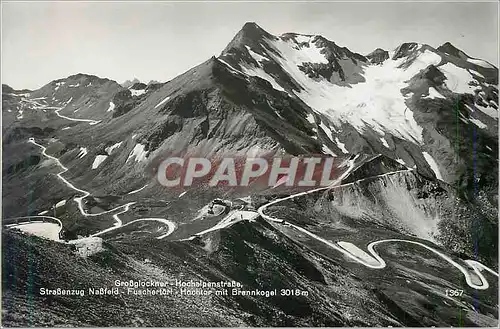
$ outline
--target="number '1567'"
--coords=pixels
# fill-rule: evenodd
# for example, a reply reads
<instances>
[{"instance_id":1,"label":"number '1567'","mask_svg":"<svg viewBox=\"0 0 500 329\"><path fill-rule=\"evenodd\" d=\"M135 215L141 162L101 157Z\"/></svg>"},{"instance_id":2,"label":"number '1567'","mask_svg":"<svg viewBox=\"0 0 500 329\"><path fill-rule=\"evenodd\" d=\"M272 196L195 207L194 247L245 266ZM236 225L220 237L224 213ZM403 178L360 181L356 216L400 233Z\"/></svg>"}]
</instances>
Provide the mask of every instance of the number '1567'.
<instances>
[{"instance_id":1,"label":"number '1567'","mask_svg":"<svg viewBox=\"0 0 500 329\"><path fill-rule=\"evenodd\" d=\"M453 297L459 297L463 295L463 290L459 289L446 289L445 294L446 292L446 296Z\"/></svg>"}]
</instances>

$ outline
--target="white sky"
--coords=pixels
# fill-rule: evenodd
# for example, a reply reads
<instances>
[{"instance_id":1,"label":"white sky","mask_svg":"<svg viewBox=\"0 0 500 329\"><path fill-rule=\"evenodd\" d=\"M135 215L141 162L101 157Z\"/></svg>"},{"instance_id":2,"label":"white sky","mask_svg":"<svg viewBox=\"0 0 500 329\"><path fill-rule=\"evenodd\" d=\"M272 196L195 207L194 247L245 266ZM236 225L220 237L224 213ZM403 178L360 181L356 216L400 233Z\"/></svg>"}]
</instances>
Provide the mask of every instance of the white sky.
<instances>
[{"instance_id":1,"label":"white sky","mask_svg":"<svg viewBox=\"0 0 500 329\"><path fill-rule=\"evenodd\" d=\"M254 21L270 33L278 35L287 32L319 34L353 51L366 54L376 48L393 49L403 42L416 41L437 47L448 40L471 56L485 59L498 66L498 2L480 3L381 2L319 3L227 3L105 2L2 2L2 82L18 89L39 87L53 80L81 72L109 78L119 82L136 77L145 82L152 79L166 81L219 53L247 21Z\"/></svg>"}]
</instances>

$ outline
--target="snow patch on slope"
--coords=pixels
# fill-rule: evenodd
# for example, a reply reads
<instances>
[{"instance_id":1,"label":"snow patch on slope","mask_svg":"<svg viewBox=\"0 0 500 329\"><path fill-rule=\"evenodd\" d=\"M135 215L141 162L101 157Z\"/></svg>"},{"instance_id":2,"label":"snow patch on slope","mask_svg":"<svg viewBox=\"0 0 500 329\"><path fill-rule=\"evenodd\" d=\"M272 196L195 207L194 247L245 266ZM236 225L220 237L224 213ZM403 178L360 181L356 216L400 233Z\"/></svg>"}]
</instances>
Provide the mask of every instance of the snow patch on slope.
<instances>
[{"instance_id":1,"label":"snow patch on slope","mask_svg":"<svg viewBox=\"0 0 500 329\"><path fill-rule=\"evenodd\" d=\"M480 119L469 118L469 120L475 124L477 126L482 129L488 128L486 127L488 126L479 120Z\"/></svg>"},{"instance_id":2,"label":"snow patch on slope","mask_svg":"<svg viewBox=\"0 0 500 329\"><path fill-rule=\"evenodd\" d=\"M251 67L246 67L243 65L241 65L243 72L248 75L258 77L263 79L267 81L271 84L273 88L279 91L285 91L284 88L279 85L273 77L266 73L263 69L259 68Z\"/></svg>"},{"instance_id":3,"label":"snow patch on slope","mask_svg":"<svg viewBox=\"0 0 500 329\"><path fill-rule=\"evenodd\" d=\"M166 102L170 99L170 96L168 96L165 98L154 107L157 108L164 104Z\"/></svg>"},{"instance_id":4,"label":"snow patch on slope","mask_svg":"<svg viewBox=\"0 0 500 329\"><path fill-rule=\"evenodd\" d=\"M337 136L335 139L335 141L337 145L341 150L343 153L347 154L349 153L347 149L345 148L345 144L341 142L338 138Z\"/></svg>"},{"instance_id":5,"label":"snow patch on slope","mask_svg":"<svg viewBox=\"0 0 500 329\"><path fill-rule=\"evenodd\" d=\"M307 117L306 115L306 120L310 123L315 124L314 116L310 113L308 113Z\"/></svg>"},{"instance_id":6,"label":"snow patch on slope","mask_svg":"<svg viewBox=\"0 0 500 329\"><path fill-rule=\"evenodd\" d=\"M333 133L331 129L322 122L319 124L320 126L327 135L329 138L329 139L333 141Z\"/></svg>"},{"instance_id":7,"label":"snow patch on slope","mask_svg":"<svg viewBox=\"0 0 500 329\"><path fill-rule=\"evenodd\" d=\"M434 87L429 87L428 95L421 98L428 98L432 99L435 98L439 98L446 99L446 97L445 97L438 92Z\"/></svg>"},{"instance_id":8,"label":"snow patch on slope","mask_svg":"<svg viewBox=\"0 0 500 329\"><path fill-rule=\"evenodd\" d=\"M146 90L144 89L140 89L138 90L134 89L130 89L130 91L133 97L142 95L146 93Z\"/></svg>"},{"instance_id":9,"label":"snow patch on slope","mask_svg":"<svg viewBox=\"0 0 500 329\"><path fill-rule=\"evenodd\" d=\"M117 143L116 143L111 146L105 148L105 150L108 154L109 156L113 151L113 150L120 147L123 142L119 142Z\"/></svg>"},{"instance_id":10,"label":"snow patch on slope","mask_svg":"<svg viewBox=\"0 0 500 329\"><path fill-rule=\"evenodd\" d=\"M446 76L445 83L448 89L453 92L462 94L465 93L473 93L475 87L468 84L471 81L475 81L474 77L465 69L463 69L451 63L447 63L437 68Z\"/></svg>"},{"instance_id":11,"label":"snow patch on slope","mask_svg":"<svg viewBox=\"0 0 500 329\"><path fill-rule=\"evenodd\" d=\"M87 148L83 147L82 148L81 146L80 151L77 156L79 157L77 158L83 158L88 152Z\"/></svg>"},{"instance_id":12,"label":"snow patch on slope","mask_svg":"<svg viewBox=\"0 0 500 329\"><path fill-rule=\"evenodd\" d=\"M422 152L423 155L425 159L435 174L438 179L443 180L443 178L440 172L439 167L434 159L430 154L426 152Z\"/></svg>"},{"instance_id":13,"label":"snow patch on slope","mask_svg":"<svg viewBox=\"0 0 500 329\"><path fill-rule=\"evenodd\" d=\"M222 59L220 58L217 59L228 67L228 68L237 73L244 75L245 74L241 71L233 67L228 63Z\"/></svg>"},{"instance_id":14,"label":"snow patch on slope","mask_svg":"<svg viewBox=\"0 0 500 329\"><path fill-rule=\"evenodd\" d=\"M322 146L322 150L324 154L329 154L333 156L336 156L336 154L324 144Z\"/></svg>"},{"instance_id":15,"label":"snow patch on slope","mask_svg":"<svg viewBox=\"0 0 500 329\"><path fill-rule=\"evenodd\" d=\"M115 106L115 105L112 101L111 103L110 101L109 106L107 110L107 112L110 112L114 110Z\"/></svg>"},{"instance_id":16,"label":"snow patch on slope","mask_svg":"<svg viewBox=\"0 0 500 329\"><path fill-rule=\"evenodd\" d=\"M476 104L476 108L480 110L480 111L493 118L498 118L498 110L495 109L491 107L484 107L480 105Z\"/></svg>"},{"instance_id":17,"label":"snow patch on slope","mask_svg":"<svg viewBox=\"0 0 500 329\"><path fill-rule=\"evenodd\" d=\"M133 150L131 151L127 160L127 163L131 158L135 158L135 161L138 162L142 161L146 159L147 151L145 151L145 145L140 144L136 144Z\"/></svg>"},{"instance_id":18,"label":"snow patch on slope","mask_svg":"<svg viewBox=\"0 0 500 329\"><path fill-rule=\"evenodd\" d=\"M385 141L385 137L384 139L383 137L381 138L380 139L384 147L389 148L389 146L386 140Z\"/></svg>"},{"instance_id":19,"label":"snow patch on slope","mask_svg":"<svg viewBox=\"0 0 500 329\"><path fill-rule=\"evenodd\" d=\"M406 166L406 164L404 160L400 158L397 158L396 161L401 164Z\"/></svg>"},{"instance_id":20,"label":"snow patch on slope","mask_svg":"<svg viewBox=\"0 0 500 329\"><path fill-rule=\"evenodd\" d=\"M478 76L482 78L485 78L485 76L474 70L470 70L470 74L471 73Z\"/></svg>"},{"instance_id":21,"label":"snow patch on slope","mask_svg":"<svg viewBox=\"0 0 500 329\"><path fill-rule=\"evenodd\" d=\"M299 64L310 62L311 63L319 63L328 64L328 60L326 59L325 55L320 52L322 48L318 48L314 43L310 42L311 38L303 36L305 38L299 38L299 40L304 40L307 38L308 40L303 42L308 42L308 45L299 45L291 40L277 40L272 44L278 49L286 51L286 58L293 61L294 63Z\"/></svg>"},{"instance_id":22,"label":"snow patch on slope","mask_svg":"<svg viewBox=\"0 0 500 329\"><path fill-rule=\"evenodd\" d=\"M299 43L309 43L310 40L312 36L306 35L297 34L295 37L295 40Z\"/></svg>"},{"instance_id":23,"label":"snow patch on slope","mask_svg":"<svg viewBox=\"0 0 500 329\"><path fill-rule=\"evenodd\" d=\"M106 155L97 155L94 160L94 161L92 165L92 169L97 169L100 165L108 156Z\"/></svg>"},{"instance_id":24,"label":"snow patch on slope","mask_svg":"<svg viewBox=\"0 0 500 329\"><path fill-rule=\"evenodd\" d=\"M481 66L487 68L494 68L494 66L483 60L474 59L470 58L468 58L467 61L476 65Z\"/></svg>"},{"instance_id":25,"label":"snow patch on slope","mask_svg":"<svg viewBox=\"0 0 500 329\"><path fill-rule=\"evenodd\" d=\"M260 62L261 61L266 60L268 61L269 59L253 51L250 47L245 45L249 53L256 62Z\"/></svg>"}]
</instances>

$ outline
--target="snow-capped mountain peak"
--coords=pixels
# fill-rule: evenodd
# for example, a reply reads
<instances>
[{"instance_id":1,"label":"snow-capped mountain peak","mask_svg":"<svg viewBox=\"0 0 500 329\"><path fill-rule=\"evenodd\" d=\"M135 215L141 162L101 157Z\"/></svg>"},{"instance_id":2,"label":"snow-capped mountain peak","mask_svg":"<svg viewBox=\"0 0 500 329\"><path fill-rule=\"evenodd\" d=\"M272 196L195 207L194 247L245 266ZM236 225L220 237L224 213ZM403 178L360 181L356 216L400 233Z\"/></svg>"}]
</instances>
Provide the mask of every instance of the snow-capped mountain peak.
<instances>
[{"instance_id":1,"label":"snow-capped mountain peak","mask_svg":"<svg viewBox=\"0 0 500 329\"><path fill-rule=\"evenodd\" d=\"M373 135L383 136L383 140L374 141L382 152L398 152L385 140L402 141L421 147L428 143L429 137L426 119L421 114L423 104L434 99L452 99L458 95L470 95L464 98L470 108L480 110L462 114L466 117L481 115L466 123L480 122L481 129L497 127L498 107L495 100L498 96L496 69L488 63L472 59L448 43L437 49L429 45L415 42L405 42L391 51L377 49L365 57L335 43L322 36L293 33L285 33L279 36L272 35L253 23L247 23L221 54L218 58L230 72L239 76L266 80L274 90L285 93L286 97L296 98L303 102L312 112L309 121L313 124L324 124L336 131L345 131L348 126L361 136ZM352 152L358 148L355 141L344 143L344 133L334 133L330 139L338 146L337 140L342 141L344 146ZM483 122L494 119L490 126ZM408 163L419 160L405 158Z\"/></svg>"}]
</instances>

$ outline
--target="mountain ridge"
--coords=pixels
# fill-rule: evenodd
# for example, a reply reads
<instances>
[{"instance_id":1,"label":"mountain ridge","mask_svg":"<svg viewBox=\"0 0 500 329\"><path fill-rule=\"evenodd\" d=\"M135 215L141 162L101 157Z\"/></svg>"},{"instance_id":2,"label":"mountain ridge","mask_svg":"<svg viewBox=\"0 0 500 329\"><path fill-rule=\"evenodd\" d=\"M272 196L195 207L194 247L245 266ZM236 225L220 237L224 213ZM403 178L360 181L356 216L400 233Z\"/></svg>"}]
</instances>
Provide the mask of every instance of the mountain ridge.
<instances>
[{"instance_id":1,"label":"mountain ridge","mask_svg":"<svg viewBox=\"0 0 500 329\"><path fill-rule=\"evenodd\" d=\"M246 22L233 38L222 52L223 53L234 46L236 40L240 42L243 37L245 40L263 37L272 39L279 37L273 35L266 31L254 21ZM447 42L435 48L428 44L421 44L416 42L406 41L393 48L396 57L397 50L410 46L416 46L418 45L431 48L443 52L462 59L462 55L468 58L477 59L468 55L462 50L458 48L449 42ZM278 36L288 38L296 36L302 36L318 38L336 45L334 42L319 34L308 34L293 32L285 32ZM76 73L68 76L53 80L47 84L80 76L85 76L91 78L105 79L113 81L115 80L105 77L101 77L88 73ZM120 84L124 87L127 88L136 83L142 82L138 78L134 78L131 80L127 80ZM151 80L146 84L156 84L161 82L155 80ZM387 51L377 47L373 52ZM498 69L495 65L485 61L487 63L493 66L492 69ZM365 56L355 52L354 53L363 57ZM348 49L345 45L342 49ZM20 91L29 90L27 89L17 90Z\"/></svg>"}]
</instances>

